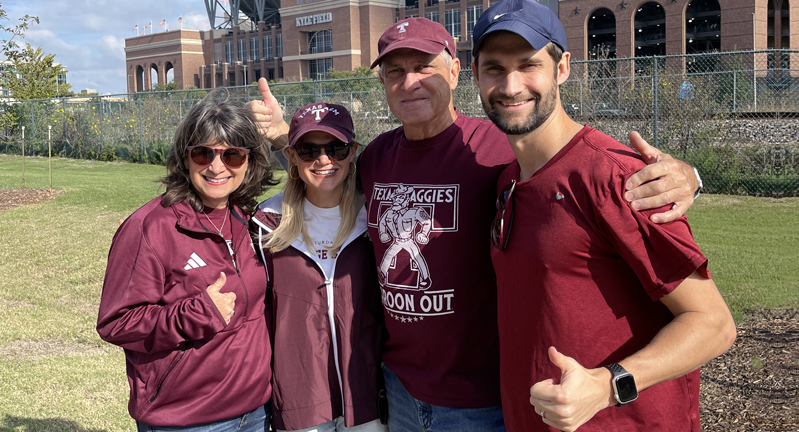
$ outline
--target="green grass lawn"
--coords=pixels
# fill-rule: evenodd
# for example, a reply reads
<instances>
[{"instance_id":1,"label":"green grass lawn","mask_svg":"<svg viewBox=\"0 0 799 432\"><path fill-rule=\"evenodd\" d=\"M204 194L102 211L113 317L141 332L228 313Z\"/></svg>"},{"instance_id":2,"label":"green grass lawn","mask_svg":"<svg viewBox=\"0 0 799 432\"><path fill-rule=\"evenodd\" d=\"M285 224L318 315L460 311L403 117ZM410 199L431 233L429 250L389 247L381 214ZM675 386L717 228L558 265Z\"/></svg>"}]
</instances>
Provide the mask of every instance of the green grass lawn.
<instances>
[{"instance_id":1,"label":"green grass lawn","mask_svg":"<svg viewBox=\"0 0 799 432\"><path fill-rule=\"evenodd\" d=\"M53 188L68 191L56 200L0 212L0 235L5 241L0 253L0 431L127 431L136 428L127 413L128 389L122 351L101 341L94 330L107 253L119 220L164 190L154 180L165 173L165 167L57 159L53 160ZM799 307L799 199L772 199L704 195L688 214L697 240L711 262L710 268L737 320L745 319L747 311L760 308ZM0 155L0 189L17 188L22 184L21 157ZM25 178L27 188L48 188L47 159L27 158ZM281 187L275 187L268 195L276 193Z\"/></svg>"}]
</instances>

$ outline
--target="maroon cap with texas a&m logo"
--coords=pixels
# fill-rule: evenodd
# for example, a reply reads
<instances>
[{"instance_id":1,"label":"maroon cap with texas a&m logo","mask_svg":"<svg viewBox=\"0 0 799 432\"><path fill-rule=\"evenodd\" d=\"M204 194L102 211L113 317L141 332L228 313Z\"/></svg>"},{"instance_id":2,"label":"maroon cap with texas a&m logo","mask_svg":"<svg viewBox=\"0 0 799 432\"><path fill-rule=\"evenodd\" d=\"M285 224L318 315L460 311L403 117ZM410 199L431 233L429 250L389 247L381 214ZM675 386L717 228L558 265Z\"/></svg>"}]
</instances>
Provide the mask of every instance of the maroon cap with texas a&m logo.
<instances>
[{"instance_id":1,"label":"maroon cap with texas a&m logo","mask_svg":"<svg viewBox=\"0 0 799 432\"><path fill-rule=\"evenodd\" d=\"M340 105L318 102L307 105L299 109L292 118L288 135L289 141L289 146L294 146L302 136L311 131L321 131L329 133L343 142L350 143L355 139L354 125L351 117L347 109Z\"/></svg>"},{"instance_id":2,"label":"maroon cap with texas a&m logo","mask_svg":"<svg viewBox=\"0 0 799 432\"><path fill-rule=\"evenodd\" d=\"M387 29L380 38L378 44L378 56L369 68L374 68L379 65L387 54L397 49L406 48L417 50L430 54L438 54L445 50L454 58L457 57L454 53L456 48L453 38L440 23L432 21L426 18L407 18L396 23Z\"/></svg>"}]
</instances>

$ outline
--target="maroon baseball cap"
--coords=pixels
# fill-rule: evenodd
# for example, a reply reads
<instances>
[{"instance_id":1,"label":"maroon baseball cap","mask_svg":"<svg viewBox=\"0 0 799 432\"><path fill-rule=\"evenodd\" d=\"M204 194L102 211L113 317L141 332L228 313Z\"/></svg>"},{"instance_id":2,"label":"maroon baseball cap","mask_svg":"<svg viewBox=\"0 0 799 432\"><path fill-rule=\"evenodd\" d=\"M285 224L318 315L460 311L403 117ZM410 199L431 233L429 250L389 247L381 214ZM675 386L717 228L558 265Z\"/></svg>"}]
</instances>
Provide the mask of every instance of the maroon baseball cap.
<instances>
[{"instance_id":1,"label":"maroon baseball cap","mask_svg":"<svg viewBox=\"0 0 799 432\"><path fill-rule=\"evenodd\" d=\"M288 136L289 142L288 146L294 146L304 134L313 131L321 131L329 133L341 141L349 143L355 139L355 135L353 121L347 109L340 105L318 102L307 105L299 109L292 118Z\"/></svg>"},{"instance_id":2,"label":"maroon baseball cap","mask_svg":"<svg viewBox=\"0 0 799 432\"><path fill-rule=\"evenodd\" d=\"M385 55L397 49L406 48L417 50L430 54L438 54L445 50L454 58L457 58L455 52L456 48L454 40L441 24L425 18L407 18L396 23L387 29L380 38L378 44L378 56L369 68L374 68L381 63Z\"/></svg>"}]
</instances>

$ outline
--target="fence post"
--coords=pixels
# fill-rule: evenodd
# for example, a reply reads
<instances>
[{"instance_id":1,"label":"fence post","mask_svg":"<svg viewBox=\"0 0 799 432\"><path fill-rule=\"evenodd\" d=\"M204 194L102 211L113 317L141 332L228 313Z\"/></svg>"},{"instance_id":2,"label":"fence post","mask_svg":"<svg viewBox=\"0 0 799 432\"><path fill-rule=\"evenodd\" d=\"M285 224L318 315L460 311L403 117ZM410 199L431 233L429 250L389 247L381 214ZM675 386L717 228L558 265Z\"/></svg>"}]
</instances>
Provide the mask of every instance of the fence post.
<instances>
[{"instance_id":1,"label":"fence post","mask_svg":"<svg viewBox=\"0 0 799 432\"><path fill-rule=\"evenodd\" d=\"M25 126L21 126L22 132L22 188L25 189Z\"/></svg>"},{"instance_id":2,"label":"fence post","mask_svg":"<svg viewBox=\"0 0 799 432\"><path fill-rule=\"evenodd\" d=\"M66 135L67 137L66 130L66 122L64 119L66 119L66 98L62 98L62 113L64 118L62 121L62 144L65 139ZM71 143L69 143L70 151L70 156L72 156L72 149L74 148Z\"/></svg>"},{"instance_id":3,"label":"fence post","mask_svg":"<svg viewBox=\"0 0 799 432\"><path fill-rule=\"evenodd\" d=\"M140 128L140 143L141 147L140 162L144 162L145 148L143 136L142 106L141 95L138 95L139 122Z\"/></svg>"},{"instance_id":4,"label":"fence post","mask_svg":"<svg viewBox=\"0 0 799 432\"><path fill-rule=\"evenodd\" d=\"M313 81L314 93L314 101L318 101L319 100L318 95L318 91L317 87L318 81L316 80Z\"/></svg>"},{"instance_id":5,"label":"fence post","mask_svg":"<svg viewBox=\"0 0 799 432\"><path fill-rule=\"evenodd\" d=\"M737 112L737 71L733 70L733 112Z\"/></svg>"},{"instance_id":6,"label":"fence post","mask_svg":"<svg viewBox=\"0 0 799 432\"><path fill-rule=\"evenodd\" d=\"M33 101L31 101L30 104L30 108L31 128L31 138L32 142L35 142L35 122L33 106Z\"/></svg>"},{"instance_id":7,"label":"fence post","mask_svg":"<svg viewBox=\"0 0 799 432\"><path fill-rule=\"evenodd\" d=\"M658 67L658 60L655 56L653 59L653 125L653 144L655 148L659 148L658 131L658 96L659 90Z\"/></svg>"},{"instance_id":8,"label":"fence post","mask_svg":"<svg viewBox=\"0 0 799 432\"><path fill-rule=\"evenodd\" d=\"M101 108L100 113L100 132L101 142L100 151L97 159L101 159L103 151L104 145L103 121L104 117L104 103L102 99L100 101Z\"/></svg>"}]
</instances>

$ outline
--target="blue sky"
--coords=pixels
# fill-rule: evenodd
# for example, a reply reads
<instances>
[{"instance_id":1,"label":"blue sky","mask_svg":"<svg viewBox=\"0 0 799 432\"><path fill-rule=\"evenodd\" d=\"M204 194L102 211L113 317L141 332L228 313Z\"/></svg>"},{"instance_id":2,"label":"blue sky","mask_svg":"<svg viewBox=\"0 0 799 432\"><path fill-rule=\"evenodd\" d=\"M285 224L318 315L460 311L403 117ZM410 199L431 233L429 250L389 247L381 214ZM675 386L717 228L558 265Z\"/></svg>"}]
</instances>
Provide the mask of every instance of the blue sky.
<instances>
[{"instance_id":1,"label":"blue sky","mask_svg":"<svg viewBox=\"0 0 799 432\"><path fill-rule=\"evenodd\" d=\"M55 60L65 66L68 71L68 81L76 93L85 88L95 89L100 93L125 93L126 87L125 54L124 49L125 39L134 36L133 27L138 23L140 35L145 25L152 21L155 33L165 29L157 24L165 18L171 31L180 28L177 18L183 16L183 29L208 30L209 24L203 0L137 0L133 1L115 0L23 0L0 1L0 7L6 11L9 19L4 25L13 25L23 15L39 16L40 24L30 26L23 41L35 47L42 47L45 53L55 54Z\"/></svg>"}]
</instances>

